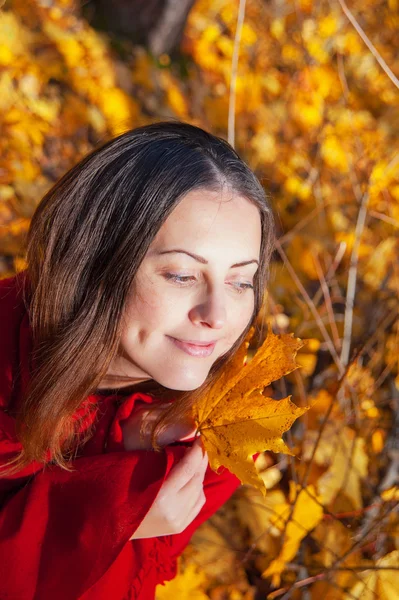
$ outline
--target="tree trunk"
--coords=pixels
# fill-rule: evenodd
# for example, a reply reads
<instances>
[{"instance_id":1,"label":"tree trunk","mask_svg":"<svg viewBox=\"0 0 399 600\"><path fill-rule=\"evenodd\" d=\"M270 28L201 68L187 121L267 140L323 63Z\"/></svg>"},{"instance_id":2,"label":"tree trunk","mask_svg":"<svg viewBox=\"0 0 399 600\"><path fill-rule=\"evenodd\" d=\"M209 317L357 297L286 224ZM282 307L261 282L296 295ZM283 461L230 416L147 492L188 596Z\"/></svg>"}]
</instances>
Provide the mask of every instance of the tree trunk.
<instances>
[{"instance_id":1,"label":"tree trunk","mask_svg":"<svg viewBox=\"0 0 399 600\"><path fill-rule=\"evenodd\" d=\"M89 7L83 5L85 12L89 9L92 13L92 19L93 25L107 31L126 36L135 43L145 45L156 56L166 53L170 54L179 47L187 18L195 0L91 0Z\"/></svg>"}]
</instances>

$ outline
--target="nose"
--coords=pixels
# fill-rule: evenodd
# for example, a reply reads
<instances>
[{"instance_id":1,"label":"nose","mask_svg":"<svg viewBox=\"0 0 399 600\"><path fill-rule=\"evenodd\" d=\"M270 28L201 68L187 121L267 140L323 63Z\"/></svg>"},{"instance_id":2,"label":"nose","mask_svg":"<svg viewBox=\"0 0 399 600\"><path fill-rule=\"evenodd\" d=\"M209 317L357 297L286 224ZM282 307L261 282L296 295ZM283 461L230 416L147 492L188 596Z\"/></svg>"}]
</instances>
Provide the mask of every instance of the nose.
<instances>
[{"instance_id":1,"label":"nose","mask_svg":"<svg viewBox=\"0 0 399 600\"><path fill-rule=\"evenodd\" d=\"M214 329L220 329L224 327L226 322L226 309L224 295L220 290L215 290L207 294L206 300L202 303L196 305L190 312L190 318L194 324L198 325L205 324Z\"/></svg>"}]
</instances>

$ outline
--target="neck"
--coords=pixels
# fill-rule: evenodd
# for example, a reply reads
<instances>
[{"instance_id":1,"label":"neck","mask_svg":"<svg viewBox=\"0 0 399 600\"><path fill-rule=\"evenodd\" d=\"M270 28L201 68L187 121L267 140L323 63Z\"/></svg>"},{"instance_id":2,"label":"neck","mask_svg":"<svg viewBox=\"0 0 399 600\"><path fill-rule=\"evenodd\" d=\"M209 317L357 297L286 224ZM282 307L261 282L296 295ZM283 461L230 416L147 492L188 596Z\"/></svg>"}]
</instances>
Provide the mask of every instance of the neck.
<instances>
[{"instance_id":1,"label":"neck","mask_svg":"<svg viewBox=\"0 0 399 600\"><path fill-rule=\"evenodd\" d=\"M140 391L145 393L153 390L154 391L159 390L160 386L156 381L152 379L146 380L140 380L132 383L131 379L126 382L114 382L107 380L103 381L97 388L97 392L103 393L121 393L125 395L129 395Z\"/></svg>"}]
</instances>

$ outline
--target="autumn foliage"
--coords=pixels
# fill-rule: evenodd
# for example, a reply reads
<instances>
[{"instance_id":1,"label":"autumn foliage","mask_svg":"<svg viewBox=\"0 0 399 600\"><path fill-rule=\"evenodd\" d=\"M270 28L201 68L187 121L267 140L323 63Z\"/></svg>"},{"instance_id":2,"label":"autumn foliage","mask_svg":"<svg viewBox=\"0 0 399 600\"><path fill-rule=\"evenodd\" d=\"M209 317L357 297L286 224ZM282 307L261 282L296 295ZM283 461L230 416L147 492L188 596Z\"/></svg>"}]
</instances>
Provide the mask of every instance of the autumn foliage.
<instances>
[{"instance_id":1,"label":"autumn foliage","mask_svg":"<svg viewBox=\"0 0 399 600\"><path fill-rule=\"evenodd\" d=\"M80 15L78 3L71 0L14 0L5 3L0 13L0 277L6 277L24 267L24 238L37 202L61 175L100 142L131 127L170 117L186 120L227 138L232 83L234 87L235 148L249 163L271 195L279 229L269 294L262 314L272 329L262 339L252 338L218 388L199 407L196 419L213 466L228 465L245 482L230 501L197 531L181 559L179 577L158 590L158 600L176 599L249 600L268 599L395 600L399 597L398 475L399 459L398 293L399 289L398 233L399 221L399 57L398 50L399 6L397 0L335 0L247 1L240 39L236 38L239 3L228 0L198 0L188 18L180 56L172 61L168 55L150 56L144 48L97 31ZM271 430L264 426L268 412L277 407ZM240 41L237 72L232 69L234 47ZM260 451L254 467L247 457ZM215 426L224 427L224 434L215 435Z\"/></svg>"}]
</instances>

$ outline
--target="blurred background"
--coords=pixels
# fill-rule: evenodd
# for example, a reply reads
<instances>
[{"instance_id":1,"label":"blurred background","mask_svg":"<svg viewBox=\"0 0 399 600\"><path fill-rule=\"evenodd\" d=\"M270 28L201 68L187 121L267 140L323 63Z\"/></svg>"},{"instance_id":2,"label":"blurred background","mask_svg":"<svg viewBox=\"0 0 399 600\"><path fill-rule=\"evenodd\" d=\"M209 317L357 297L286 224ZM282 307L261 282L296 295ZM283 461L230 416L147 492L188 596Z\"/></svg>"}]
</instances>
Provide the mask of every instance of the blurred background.
<instances>
[{"instance_id":1,"label":"blurred background","mask_svg":"<svg viewBox=\"0 0 399 600\"><path fill-rule=\"evenodd\" d=\"M158 590L157 599L235 600L292 599L397 600L399 596L399 504L398 249L399 207L399 0L257 0L81 0L0 0L0 279L25 268L24 241L31 217L42 196L64 173L97 145L132 127L170 118L191 122L229 140L255 172L270 195L277 222L278 237L265 313L275 333L291 332L307 342L297 355L301 368L277 383L273 391L277 399L292 393L292 401L301 406L316 402L284 437L296 457L264 452L255 463L269 491L265 499L256 489L243 485L222 509L198 530L180 560L178 578Z\"/></svg>"}]
</instances>

